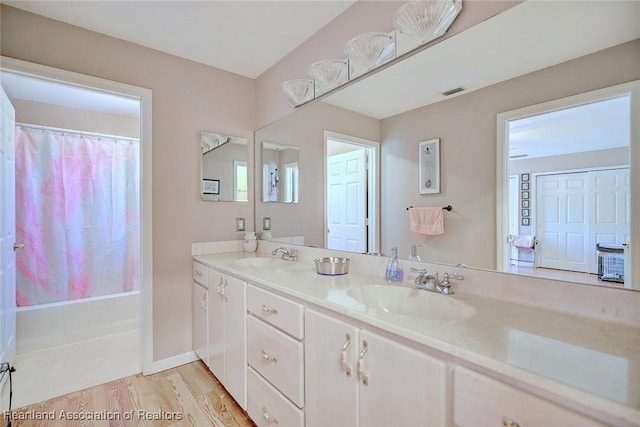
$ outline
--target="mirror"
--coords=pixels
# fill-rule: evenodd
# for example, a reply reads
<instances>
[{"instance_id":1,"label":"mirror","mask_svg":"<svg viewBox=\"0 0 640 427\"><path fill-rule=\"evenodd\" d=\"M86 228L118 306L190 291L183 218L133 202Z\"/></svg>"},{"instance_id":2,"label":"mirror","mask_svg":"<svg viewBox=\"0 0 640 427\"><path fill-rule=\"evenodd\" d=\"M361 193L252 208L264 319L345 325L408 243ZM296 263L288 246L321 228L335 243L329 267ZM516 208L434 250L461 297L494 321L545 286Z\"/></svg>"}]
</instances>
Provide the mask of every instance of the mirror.
<instances>
[{"instance_id":1,"label":"mirror","mask_svg":"<svg viewBox=\"0 0 640 427\"><path fill-rule=\"evenodd\" d=\"M225 201L248 202L248 139L234 136L228 136L210 132L202 132L200 140L201 156L201 187L200 191L202 200L207 201Z\"/></svg>"},{"instance_id":2,"label":"mirror","mask_svg":"<svg viewBox=\"0 0 640 427\"><path fill-rule=\"evenodd\" d=\"M305 175L318 178L304 183L303 195L313 195L308 205L302 199L296 212L275 211L265 203L256 203L256 230L260 230L263 215L271 218L273 237L302 236L306 245L324 246L323 133L330 131L380 142L381 252L387 254L397 245L400 258L407 259L412 244L418 245L418 255L427 262L451 265L462 263L474 268L497 270L500 262L499 250L508 251L507 231L498 239L497 218L505 215L497 187L505 187L507 183L499 183L496 171L506 167L506 156L498 157L498 133L503 131L497 124L498 114L640 79L636 59L640 41L640 28L628 19L639 11L635 2L523 2L486 21L423 50L342 89L256 132L256 141L300 141L300 155L305 158ZM441 190L438 194L419 195L417 158L419 141L440 138ZM441 207L449 205L454 209L444 212L446 233L436 236L424 236L409 232L407 207ZM630 163L631 177L635 176L638 146L637 133L632 133ZM635 219L640 189L631 179L631 217ZM464 90L446 98L442 93L457 86ZM615 287L616 283L596 281L598 285ZM526 59L509 53L527 51ZM639 226L631 222L631 237ZM604 15L611 26L602 25ZM580 281L563 277L558 280ZM598 35L591 38L596 27ZM507 30L510 37L502 37Z\"/></svg>"},{"instance_id":3,"label":"mirror","mask_svg":"<svg viewBox=\"0 0 640 427\"><path fill-rule=\"evenodd\" d=\"M298 203L299 193L299 151L298 147L264 141L262 141L262 202Z\"/></svg>"}]
</instances>

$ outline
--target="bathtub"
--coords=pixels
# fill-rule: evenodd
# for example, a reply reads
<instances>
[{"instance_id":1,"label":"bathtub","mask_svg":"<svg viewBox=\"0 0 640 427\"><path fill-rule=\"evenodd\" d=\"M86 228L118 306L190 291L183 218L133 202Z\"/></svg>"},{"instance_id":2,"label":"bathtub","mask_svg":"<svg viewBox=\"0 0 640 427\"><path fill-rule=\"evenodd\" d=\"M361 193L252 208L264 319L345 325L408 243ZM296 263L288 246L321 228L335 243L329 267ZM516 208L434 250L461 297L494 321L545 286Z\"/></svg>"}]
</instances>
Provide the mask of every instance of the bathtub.
<instances>
[{"instance_id":1,"label":"bathtub","mask_svg":"<svg viewBox=\"0 0 640 427\"><path fill-rule=\"evenodd\" d=\"M25 307L18 307L16 311L16 353L23 353L71 343L106 335L140 329L140 291L134 291L118 294Z\"/></svg>"}]
</instances>

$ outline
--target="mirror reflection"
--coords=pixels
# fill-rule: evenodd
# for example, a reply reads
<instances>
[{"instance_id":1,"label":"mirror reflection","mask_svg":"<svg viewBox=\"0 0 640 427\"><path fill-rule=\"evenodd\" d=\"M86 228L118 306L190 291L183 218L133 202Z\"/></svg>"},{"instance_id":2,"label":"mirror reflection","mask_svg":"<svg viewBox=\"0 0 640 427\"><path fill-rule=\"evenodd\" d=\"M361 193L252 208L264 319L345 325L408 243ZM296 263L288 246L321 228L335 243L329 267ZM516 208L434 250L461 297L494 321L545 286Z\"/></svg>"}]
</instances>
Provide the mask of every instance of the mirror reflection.
<instances>
[{"instance_id":1,"label":"mirror reflection","mask_svg":"<svg viewBox=\"0 0 640 427\"><path fill-rule=\"evenodd\" d=\"M507 219L509 232L508 271L596 284L606 282L611 286L630 286L629 273L624 271L629 262L631 184L630 180L629 157L631 110L631 97L622 86L564 99L557 102L529 107L507 119L506 134L508 209Z\"/></svg>"},{"instance_id":2,"label":"mirror reflection","mask_svg":"<svg viewBox=\"0 0 640 427\"><path fill-rule=\"evenodd\" d=\"M262 143L262 202L298 203L299 195L299 148L292 146L264 141Z\"/></svg>"},{"instance_id":3,"label":"mirror reflection","mask_svg":"<svg viewBox=\"0 0 640 427\"><path fill-rule=\"evenodd\" d=\"M451 265L465 264L473 268L510 271L511 246L508 235L531 234L538 242L536 257L550 261L558 249L543 251L544 240L552 239L549 222L537 201L538 175L565 170L570 165L542 170L532 166L507 172L509 152L499 134L508 132L496 120L500 114L640 80L640 67L637 61L640 44L640 28L636 25L621 26L637 9L633 2L569 2L524 2L488 20L470 28L343 89L256 132L256 139L270 140L270 135L293 135L297 141L306 141L301 154L310 156L304 165L318 177L323 177L322 153L323 133L329 131L380 142L380 249L374 252L390 253L392 247L397 247L400 259L408 259L413 245L417 247L417 255L426 262ZM304 209L304 214L267 209L264 203L256 203L257 231L263 216L272 217L273 237L301 236L306 245L327 245L323 214L332 206L316 203ZM620 283L597 279L598 257L596 244L631 242L638 225L632 220L640 187L630 178L628 201L629 231L604 232L597 240L584 236L584 257L589 258L589 271L580 277L572 277L556 267L542 267L531 261L530 270L512 271L542 277L542 269L559 271L564 274L553 278L577 282L620 287ZM440 194L420 194L418 175L419 142L440 138ZM454 210L444 213L444 234L430 236L414 233L409 230L408 207L440 207L452 205ZM617 152L626 152L628 166L621 160L597 167L604 169L629 169L631 178L637 165L638 135L633 132L627 140L628 148L618 147ZM509 175L517 176L518 203L513 205L520 227L512 230L503 219L509 216L508 180ZM321 178L305 184L304 194L323 194L327 191ZM522 174L529 174L529 208L523 206ZM581 146L587 147L584 134L596 135L591 126L581 125L584 129ZM585 153L555 153L559 157L583 158ZM636 109L639 90L631 90L631 106ZM629 127L637 129L638 112L633 110ZM584 196L585 209L593 209L592 196ZM448 97L442 94L457 86L464 89ZM539 219L547 223L532 233L530 229ZM496 42L496 34L503 34L506 27L511 35ZM527 62L521 56L504 53L527 51ZM524 261L532 260L523 252L513 256ZM640 283L628 283L625 279L624 287L638 289ZM611 139L609 134L600 134L600 139ZM602 25L604 15L611 26ZM524 218L529 218L529 225L521 225ZM590 37L597 26L598 37ZM634 269L630 259L625 268ZM339 119L349 116L348 124ZM580 168L574 163L571 170Z\"/></svg>"},{"instance_id":4,"label":"mirror reflection","mask_svg":"<svg viewBox=\"0 0 640 427\"><path fill-rule=\"evenodd\" d=\"M205 201L227 201L248 202L248 169L247 165L248 155L248 139L234 136L230 136L209 132L202 132L200 140L201 156L201 198Z\"/></svg>"}]
</instances>

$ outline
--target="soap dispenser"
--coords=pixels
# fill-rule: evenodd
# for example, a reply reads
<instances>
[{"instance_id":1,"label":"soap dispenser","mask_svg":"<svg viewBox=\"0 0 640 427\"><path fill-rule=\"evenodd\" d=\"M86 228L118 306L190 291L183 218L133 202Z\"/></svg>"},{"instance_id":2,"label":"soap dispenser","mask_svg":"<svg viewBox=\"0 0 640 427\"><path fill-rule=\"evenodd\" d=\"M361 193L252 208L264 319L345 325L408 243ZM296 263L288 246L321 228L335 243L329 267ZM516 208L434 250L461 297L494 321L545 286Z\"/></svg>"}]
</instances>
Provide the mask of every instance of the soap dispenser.
<instances>
[{"instance_id":1,"label":"soap dispenser","mask_svg":"<svg viewBox=\"0 0 640 427\"><path fill-rule=\"evenodd\" d=\"M399 261L397 251L397 247L392 247L392 255L386 270L385 279L389 282L401 282L404 277L404 273Z\"/></svg>"},{"instance_id":2,"label":"soap dispenser","mask_svg":"<svg viewBox=\"0 0 640 427\"><path fill-rule=\"evenodd\" d=\"M417 255L417 245L413 244L411 247L410 255L408 259L411 261L421 262L421 259L419 255Z\"/></svg>"}]
</instances>

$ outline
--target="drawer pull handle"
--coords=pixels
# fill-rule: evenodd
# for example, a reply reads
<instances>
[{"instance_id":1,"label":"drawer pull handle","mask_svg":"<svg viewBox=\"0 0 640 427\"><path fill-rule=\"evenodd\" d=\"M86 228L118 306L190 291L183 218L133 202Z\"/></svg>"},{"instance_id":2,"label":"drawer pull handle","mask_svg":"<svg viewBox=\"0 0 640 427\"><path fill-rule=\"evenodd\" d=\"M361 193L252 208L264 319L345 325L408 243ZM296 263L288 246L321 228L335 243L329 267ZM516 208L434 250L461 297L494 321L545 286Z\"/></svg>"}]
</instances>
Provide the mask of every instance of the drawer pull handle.
<instances>
[{"instance_id":1,"label":"drawer pull handle","mask_svg":"<svg viewBox=\"0 0 640 427\"><path fill-rule=\"evenodd\" d=\"M207 293L203 293L203 295L200 303L201 307L205 309L206 312L207 306Z\"/></svg>"},{"instance_id":2,"label":"drawer pull handle","mask_svg":"<svg viewBox=\"0 0 640 427\"><path fill-rule=\"evenodd\" d=\"M519 423L516 422L512 420L507 417L503 416L502 419L502 423L503 427L520 427Z\"/></svg>"},{"instance_id":3,"label":"drawer pull handle","mask_svg":"<svg viewBox=\"0 0 640 427\"><path fill-rule=\"evenodd\" d=\"M276 315L278 314L278 310L274 308L268 306L264 304L262 306L262 310L265 314L272 315Z\"/></svg>"},{"instance_id":4,"label":"drawer pull handle","mask_svg":"<svg viewBox=\"0 0 640 427\"><path fill-rule=\"evenodd\" d=\"M364 363L363 358L365 354L368 350L368 343L365 339L362 342L362 349L359 355L358 361L357 363L358 377L362 382L364 385L368 385L368 376L364 371Z\"/></svg>"},{"instance_id":5,"label":"drawer pull handle","mask_svg":"<svg viewBox=\"0 0 640 427\"><path fill-rule=\"evenodd\" d=\"M278 361L278 360L275 356L271 356L266 350L262 349L261 354L262 357L265 361L270 362L277 363Z\"/></svg>"},{"instance_id":6,"label":"drawer pull handle","mask_svg":"<svg viewBox=\"0 0 640 427\"><path fill-rule=\"evenodd\" d=\"M347 376L351 376L351 368L349 364L348 363L348 357L347 350L351 343L351 338L350 334L347 333L345 336L345 342L342 347L341 356L341 362Z\"/></svg>"},{"instance_id":7,"label":"drawer pull handle","mask_svg":"<svg viewBox=\"0 0 640 427\"><path fill-rule=\"evenodd\" d=\"M268 410L264 405L262 409L263 413L263 417L264 419L267 423L271 423L278 424L278 419L273 417L269 415Z\"/></svg>"}]
</instances>

